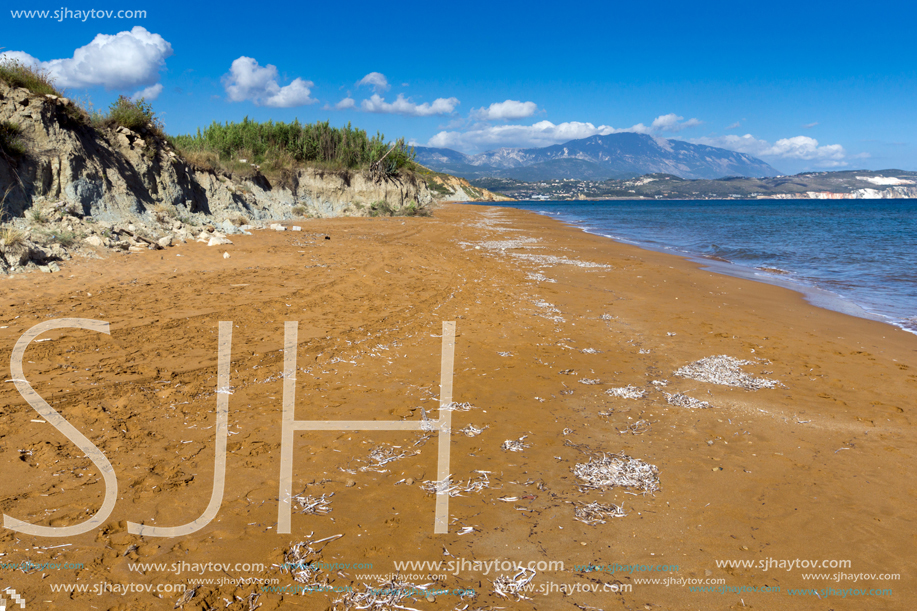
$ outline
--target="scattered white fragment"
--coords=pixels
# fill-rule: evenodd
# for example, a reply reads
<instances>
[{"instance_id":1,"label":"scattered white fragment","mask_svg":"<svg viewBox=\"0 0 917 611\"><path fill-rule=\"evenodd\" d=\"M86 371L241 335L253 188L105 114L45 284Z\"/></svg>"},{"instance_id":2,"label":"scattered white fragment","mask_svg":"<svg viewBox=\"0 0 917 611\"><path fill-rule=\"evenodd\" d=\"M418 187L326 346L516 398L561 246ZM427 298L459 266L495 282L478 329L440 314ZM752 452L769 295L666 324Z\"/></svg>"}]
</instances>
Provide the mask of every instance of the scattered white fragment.
<instances>
[{"instance_id":1,"label":"scattered white fragment","mask_svg":"<svg viewBox=\"0 0 917 611\"><path fill-rule=\"evenodd\" d=\"M725 355L718 355L704 358L678 369L673 375L698 381L743 388L749 390L758 390L764 388L771 389L781 384L777 381L764 378L753 378L741 370L741 366L754 364L750 361L741 360Z\"/></svg>"},{"instance_id":2,"label":"scattered white fragment","mask_svg":"<svg viewBox=\"0 0 917 611\"><path fill-rule=\"evenodd\" d=\"M528 435L524 435L517 440L507 440L501 445L501 449L505 451L521 452L526 448L530 447L531 444L527 444L523 441Z\"/></svg>"},{"instance_id":3,"label":"scattered white fragment","mask_svg":"<svg viewBox=\"0 0 917 611\"><path fill-rule=\"evenodd\" d=\"M574 510L574 516L576 520L589 525L606 524L606 518L626 517L623 506L612 504L604 505L597 502L593 502L588 504L578 504Z\"/></svg>"},{"instance_id":4,"label":"scattered white fragment","mask_svg":"<svg viewBox=\"0 0 917 611\"><path fill-rule=\"evenodd\" d=\"M627 385L629 386L609 389L604 392L610 396L631 399L638 399L643 398L647 394L645 390L637 388L631 385Z\"/></svg>"},{"instance_id":5,"label":"scattered white fragment","mask_svg":"<svg viewBox=\"0 0 917 611\"><path fill-rule=\"evenodd\" d=\"M578 463L573 469L574 475L586 482L586 486L592 488L606 488L615 487L634 488L645 493L653 493L659 490L658 471L656 466L631 457L622 452L618 454L602 454L601 458L595 457L587 463Z\"/></svg>"},{"instance_id":6,"label":"scattered white fragment","mask_svg":"<svg viewBox=\"0 0 917 611\"><path fill-rule=\"evenodd\" d=\"M706 409L711 407L708 402L702 401L680 393L671 394L667 393L664 393L669 404L692 409Z\"/></svg>"}]
</instances>

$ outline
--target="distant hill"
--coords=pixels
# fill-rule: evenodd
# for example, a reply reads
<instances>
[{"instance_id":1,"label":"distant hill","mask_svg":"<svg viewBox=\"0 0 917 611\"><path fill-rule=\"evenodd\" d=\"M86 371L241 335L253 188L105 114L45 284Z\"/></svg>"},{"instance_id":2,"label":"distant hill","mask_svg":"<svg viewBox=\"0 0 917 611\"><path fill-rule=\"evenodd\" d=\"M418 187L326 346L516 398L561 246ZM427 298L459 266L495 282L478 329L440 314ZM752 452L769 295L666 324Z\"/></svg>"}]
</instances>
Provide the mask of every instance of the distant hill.
<instances>
[{"instance_id":1,"label":"distant hill","mask_svg":"<svg viewBox=\"0 0 917 611\"><path fill-rule=\"evenodd\" d=\"M917 172L890 169L881 171L859 170L802 173L797 175L759 178L749 177L729 177L718 179L683 179L670 174L651 174L629 179L613 179L602 181L559 179L528 182L505 178L483 178L472 181L475 186L522 200L542 200L671 199L680 200L703 199L860 199L917 198Z\"/></svg>"},{"instance_id":2,"label":"distant hill","mask_svg":"<svg viewBox=\"0 0 917 611\"><path fill-rule=\"evenodd\" d=\"M475 155L467 155L450 149L421 147L415 147L418 162L432 169L471 179L489 177L529 181L560 179L594 180L625 179L652 173L664 173L687 179L714 179L729 176L763 177L780 175L779 171L759 159L746 154L719 148L660 138L634 133L617 133L604 136L595 136L541 148L521 149L504 148Z\"/></svg>"}]
</instances>

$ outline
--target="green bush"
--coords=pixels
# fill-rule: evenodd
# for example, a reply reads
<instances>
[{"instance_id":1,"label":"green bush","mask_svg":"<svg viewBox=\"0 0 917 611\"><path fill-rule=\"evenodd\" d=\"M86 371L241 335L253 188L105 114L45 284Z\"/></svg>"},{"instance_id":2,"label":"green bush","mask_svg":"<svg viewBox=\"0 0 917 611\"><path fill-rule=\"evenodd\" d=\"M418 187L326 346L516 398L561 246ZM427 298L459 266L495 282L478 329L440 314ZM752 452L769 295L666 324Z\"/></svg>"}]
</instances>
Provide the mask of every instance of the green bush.
<instances>
[{"instance_id":1,"label":"green bush","mask_svg":"<svg viewBox=\"0 0 917 611\"><path fill-rule=\"evenodd\" d=\"M5 58L0 61L0 79L13 87L23 87L36 94L42 95L49 94L63 97L62 93L54 87L52 77L45 71L28 66L15 59Z\"/></svg>"},{"instance_id":2,"label":"green bush","mask_svg":"<svg viewBox=\"0 0 917 611\"><path fill-rule=\"evenodd\" d=\"M107 114L95 117L93 122L106 124L110 126L117 125L135 131L145 128L164 138L163 127L149 103L143 97L136 101L122 95L112 103Z\"/></svg>"},{"instance_id":3,"label":"green bush","mask_svg":"<svg viewBox=\"0 0 917 611\"><path fill-rule=\"evenodd\" d=\"M224 163L240 159L260 165L264 171L279 170L292 164L308 164L324 166L330 169L364 168L383 157L394 145L394 149L382 162L394 171L413 167L414 152L401 138L393 144L387 144L381 132L370 138L365 131L348 125L341 128L331 127L328 121L302 125L298 120L290 123L268 121L261 124L246 118L241 122L213 123L202 132L199 128L196 134L171 137L171 142L186 156L213 153Z\"/></svg>"},{"instance_id":4,"label":"green bush","mask_svg":"<svg viewBox=\"0 0 917 611\"><path fill-rule=\"evenodd\" d=\"M62 247L71 247L80 240L81 236L73 231L62 231L51 235L51 238L59 243Z\"/></svg>"},{"instance_id":5,"label":"green bush","mask_svg":"<svg viewBox=\"0 0 917 611\"><path fill-rule=\"evenodd\" d=\"M0 150L5 156L13 158L21 157L25 152L25 147L21 139L21 129L17 124L6 121L0 122Z\"/></svg>"}]
</instances>

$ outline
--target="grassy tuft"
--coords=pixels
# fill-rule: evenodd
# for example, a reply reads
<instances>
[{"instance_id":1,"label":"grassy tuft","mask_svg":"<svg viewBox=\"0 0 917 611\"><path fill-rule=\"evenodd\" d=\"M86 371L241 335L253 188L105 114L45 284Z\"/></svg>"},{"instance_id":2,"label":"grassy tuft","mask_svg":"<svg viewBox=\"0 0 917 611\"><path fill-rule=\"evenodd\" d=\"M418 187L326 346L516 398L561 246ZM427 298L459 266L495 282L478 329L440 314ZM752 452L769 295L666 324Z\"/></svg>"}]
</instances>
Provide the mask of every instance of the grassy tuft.
<instances>
[{"instance_id":1,"label":"grassy tuft","mask_svg":"<svg viewBox=\"0 0 917 611\"><path fill-rule=\"evenodd\" d=\"M0 152L6 156L15 159L25 155L25 147L21 137L21 129L17 124L3 120L0 124Z\"/></svg>"},{"instance_id":2,"label":"grassy tuft","mask_svg":"<svg viewBox=\"0 0 917 611\"><path fill-rule=\"evenodd\" d=\"M144 99L134 100L122 95L116 101L112 103L107 114L101 115L97 113L92 120L96 125L119 126L135 131L146 129L163 138L165 137L162 124L153 110L151 104Z\"/></svg>"},{"instance_id":3,"label":"grassy tuft","mask_svg":"<svg viewBox=\"0 0 917 611\"><path fill-rule=\"evenodd\" d=\"M72 246L81 239L81 235L71 231L61 231L51 235L51 238L62 246L68 248Z\"/></svg>"},{"instance_id":4,"label":"grassy tuft","mask_svg":"<svg viewBox=\"0 0 917 611\"><path fill-rule=\"evenodd\" d=\"M48 221L48 216L46 213L46 211L38 207L33 206L29 212L29 218L35 223L39 224L43 224Z\"/></svg>"},{"instance_id":5,"label":"grassy tuft","mask_svg":"<svg viewBox=\"0 0 917 611\"><path fill-rule=\"evenodd\" d=\"M0 79L13 87L21 87L39 95L53 94L63 98L62 93L54 87L52 77L45 71L24 64L18 60L3 57L0 61Z\"/></svg>"},{"instance_id":6,"label":"grassy tuft","mask_svg":"<svg viewBox=\"0 0 917 611\"><path fill-rule=\"evenodd\" d=\"M24 243L26 236L26 232L11 226L0 228L0 250L4 250L12 249Z\"/></svg>"}]
</instances>

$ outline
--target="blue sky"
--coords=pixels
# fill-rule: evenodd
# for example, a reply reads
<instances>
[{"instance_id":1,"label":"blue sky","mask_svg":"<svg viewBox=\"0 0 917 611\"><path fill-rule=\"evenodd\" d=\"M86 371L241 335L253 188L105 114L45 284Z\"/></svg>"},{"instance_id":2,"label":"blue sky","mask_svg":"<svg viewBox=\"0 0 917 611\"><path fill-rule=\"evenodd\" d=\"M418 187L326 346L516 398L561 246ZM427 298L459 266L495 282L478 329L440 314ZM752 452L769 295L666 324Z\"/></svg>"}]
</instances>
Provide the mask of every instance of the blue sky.
<instances>
[{"instance_id":1,"label":"blue sky","mask_svg":"<svg viewBox=\"0 0 917 611\"><path fill-rule=\"evenodd\" d=\"M212 6L139 0L72 5L11 0L0 19L3 49L24 61L41 62L73 96L105 109L117 95L146 93L171 133L185 133L215 121L237 121L247 116L257 119L350 122L370 132L473 153L505 146L541 146L600 133L629 130L749 152L787 173L825 169L917 169L917 10L909 3L690 3L576 2L544 4L525 2L422 2L224 3ZM68 10L147 11L142 18L13 18L11 10Z\"/></svg>"}]
</instances>

